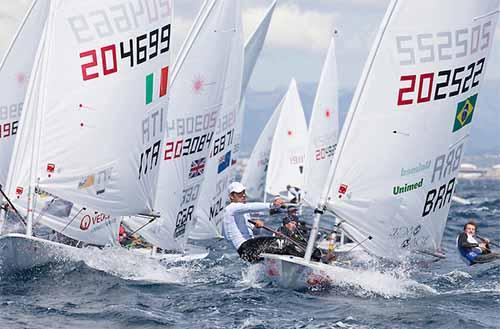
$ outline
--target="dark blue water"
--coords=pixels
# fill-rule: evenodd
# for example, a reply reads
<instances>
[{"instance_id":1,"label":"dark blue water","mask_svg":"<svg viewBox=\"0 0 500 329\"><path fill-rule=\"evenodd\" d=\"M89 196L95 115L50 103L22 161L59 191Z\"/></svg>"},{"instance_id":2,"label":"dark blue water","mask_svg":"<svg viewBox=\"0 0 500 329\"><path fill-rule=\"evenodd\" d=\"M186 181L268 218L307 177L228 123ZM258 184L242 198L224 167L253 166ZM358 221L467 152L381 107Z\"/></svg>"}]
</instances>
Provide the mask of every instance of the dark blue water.
<instances>
[{"instance_id":1,"label":"dark blue water","mask_svg":"<svg viewBox=\"0 0 500 329\"><path fill-rule=\"evenodd\" d=\"M339 281L330 289L299 292L277 288L265 280L258 265L250 266L240 261L234 252L222 241L206 242L211 251L208 258L195 262L180 264L161 264L138 257L132 257L120 250L89 250L69 261L39 268L0 279L0 328L454 328L500 328L500 263L467 268L455 253L454 242L456 235L470 217L480 222L479 233L500 241L500 181L461 181L457 193L473 201L473 206L452 205L443 244L448 259L432 264L421 264L390 269L378 267L355 272Z\"/></svg>"}]
</instances>

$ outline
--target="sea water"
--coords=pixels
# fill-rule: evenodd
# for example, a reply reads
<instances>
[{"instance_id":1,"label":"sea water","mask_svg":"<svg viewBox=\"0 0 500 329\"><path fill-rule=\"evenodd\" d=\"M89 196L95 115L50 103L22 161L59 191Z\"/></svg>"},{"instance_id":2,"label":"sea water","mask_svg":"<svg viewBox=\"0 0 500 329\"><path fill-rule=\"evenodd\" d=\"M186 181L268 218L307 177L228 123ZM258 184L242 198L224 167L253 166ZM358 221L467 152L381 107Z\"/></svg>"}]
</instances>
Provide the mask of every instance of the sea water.
<instances>
[{"instance_id":1,"label":"sea water","mask_svg":"<svg viewBox=\"0 0 500 329\"><path fill-rule=\"evenodd\" d=\"M294 291L273 286L264 276L260 265L249 265L239 260L235 252L223 241L207 241L203 243L210 251L209 256L203 260L181 263L160 263L116 249L101 250L89 249L74 255L67 261L38 268L9 276L0 276L0 328L454 328L500 328L500 262L467 268L455 251L455 238L470 217L478 221L480 234L500 241L500 181L460 181L456 192L474 203L469 206L453 204L442 244L448 257L438 262L395 266L387 266L365 256L369 267L349 269L336 269L332 286L328 288ZM279 219L275 218L270 221L278 225Z\"/></svg>"}]
</instances>

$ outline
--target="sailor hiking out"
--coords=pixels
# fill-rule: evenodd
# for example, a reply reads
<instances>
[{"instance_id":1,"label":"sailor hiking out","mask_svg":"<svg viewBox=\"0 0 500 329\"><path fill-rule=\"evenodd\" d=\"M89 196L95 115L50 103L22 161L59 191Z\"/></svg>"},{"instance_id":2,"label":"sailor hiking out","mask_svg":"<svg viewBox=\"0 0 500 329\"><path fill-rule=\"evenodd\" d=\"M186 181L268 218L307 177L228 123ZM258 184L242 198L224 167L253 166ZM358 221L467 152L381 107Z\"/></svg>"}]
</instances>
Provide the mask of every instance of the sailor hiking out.
<instances>
[{"instance_id":1,"label":"sailor hiking out","mask_svg":"<svg viewBox=\"0 0 500 329\"><path fill-rule=\"evenodd\" d=\"M252 232L253 226L248 222L251 218L250 214L260 212L268 212L273 208L279 208L284 204L284 200L280 198L276 198L272 203L255 202L247 203L245 189L244 185L238 182L233 182L228 187L230 203L225 209L225 215L223 221L223 234L226 240L230 242L237 251L239 255L242 259L252 263L260 260L260 253L268 253L283 254L284 239L268 236L258 237L254 237ZM260 228L264 226L263 220L255 220L255 227Z\"/></svg>"},{"instance_id":2,"label":"sailor hiking out","mask_svg":"<svg viewBox=\"0 0 500 329\"><path fill-rule=\"evenodd\" d=\"M470 221L464 225L464 230L457 238L457 246L460 254L463 260L469 265L471 265L489 262L500 258L500 253L491 252L490 245L490 240L476 236L476 231L477 225L474 221ZM477 239L481 240L480 243Z\"/></svg>"}]
</instances>

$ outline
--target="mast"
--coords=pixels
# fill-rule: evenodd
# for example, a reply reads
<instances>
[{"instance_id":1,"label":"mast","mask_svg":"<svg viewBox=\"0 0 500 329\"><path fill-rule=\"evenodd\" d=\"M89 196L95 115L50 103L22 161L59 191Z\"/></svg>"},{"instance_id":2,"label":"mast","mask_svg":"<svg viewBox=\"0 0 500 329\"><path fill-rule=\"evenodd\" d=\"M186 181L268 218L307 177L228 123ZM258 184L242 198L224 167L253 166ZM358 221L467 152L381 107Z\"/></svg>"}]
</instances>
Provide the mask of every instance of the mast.
<instances>
[{"instance_id":1,"label":"mast","mask_svg":"<svg viewBox=\"0 0 500 329\"><path fill-rule=\"evenodd\" d=\"M11 41L1 61L0 62L0 70L2 69L6 62L8 57L14 46L20 35L22 30L31 14L38 0L33 0L31 5L29 7L27 12L23 18L23 19L14 37Z\"/></svg>"},{"instance_id":2,"label":"mast","mask_svg":"<svg viewBox=\"0 0 500 329\"><path fill-rule=\"evenodd\" d=\"M29 173L29 182L27 212L26 236L33 236L33 226L35 213L34 209L36 205L36 191L38 183L37 174L37 170L39 165L40 147L40 143L42 131L43 108L45 103L47 90L45 87L46 73L49 66L45 64L50 52L45 46L48 42L47 37L53 28L53 10L54 2L50 2L48 15L44 30L37 55L38 63L41 68L40 73L33 71L40 76L35 76L36 81L40 81L38 85L39 89L37 90L30 88L31 96L33 91L39 95L35 99L38 105L36 108L35 125L35 131L33 135L30 172ZM31 84L34 86L35 82Z\"/></svg>"},{"instance_id":3,"label":"mast","mask_svg":"<svg viewBox=\"0 0 500 329\"><path fill-rule=\"evenodd\" d=\"M382 40L399 0L392 0L389 6L376 38L375 45L370 52L369 59L363 73L361 81L361 87L357 89L356 93L353 99L351 107L339 140L339 146L336 150L328 176L326 185L321 195L319 203L314 212L314 219L307 246L304 258L306 261L310 261L319 229L319 224L321 217L326 209L326 204L328 195L333 183L333 179L335 174L339 158L340 158L349 129L352 123L362 95L369 74L372 69L375 57L379 51Z\"/></svg>"}]
</instances>

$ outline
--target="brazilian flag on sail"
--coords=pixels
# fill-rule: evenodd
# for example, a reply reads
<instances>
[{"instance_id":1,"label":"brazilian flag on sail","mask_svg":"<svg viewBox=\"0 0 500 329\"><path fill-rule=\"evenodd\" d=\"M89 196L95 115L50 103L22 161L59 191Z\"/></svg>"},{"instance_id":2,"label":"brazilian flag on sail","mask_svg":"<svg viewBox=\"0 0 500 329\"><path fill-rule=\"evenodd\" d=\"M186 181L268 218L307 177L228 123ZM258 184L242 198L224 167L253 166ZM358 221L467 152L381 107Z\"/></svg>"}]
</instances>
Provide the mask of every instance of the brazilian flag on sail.
<instances>
[{"instance_id":1,"label":"brazilian flag on sail","mask_svg":"<svg viewBox=\"0 0 500 329\"><path fill-rule=\"evenodd\" d=\"M476 95L471 96L457 105L457 110L454 122L453 133L459 130L468 124L472 121L473 114L475 107L478 94L474 94Z\"/></svg>"}]
</instances>

